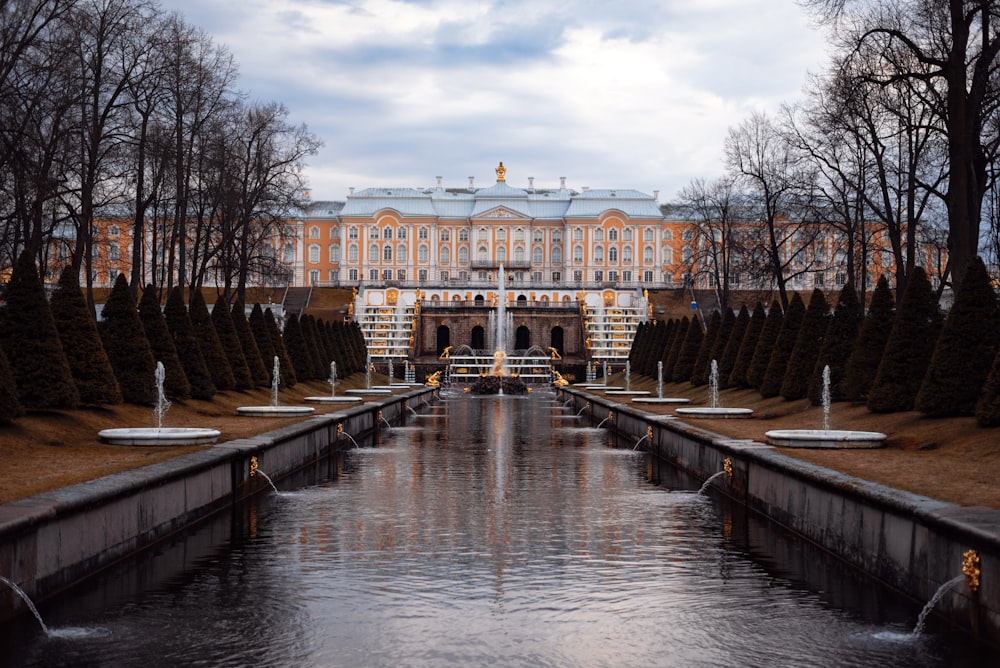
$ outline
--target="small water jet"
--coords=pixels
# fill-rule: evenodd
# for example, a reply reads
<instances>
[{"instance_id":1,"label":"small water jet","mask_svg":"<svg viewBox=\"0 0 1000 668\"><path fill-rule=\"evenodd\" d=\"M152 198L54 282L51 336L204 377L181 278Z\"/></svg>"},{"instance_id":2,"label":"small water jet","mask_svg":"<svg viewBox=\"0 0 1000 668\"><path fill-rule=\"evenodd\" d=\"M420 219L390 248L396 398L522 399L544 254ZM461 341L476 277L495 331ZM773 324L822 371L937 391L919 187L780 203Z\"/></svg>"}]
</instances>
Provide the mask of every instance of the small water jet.
<instances>
[{"instance_id":1,"label":"small water jet","mask_svg":"<svg viewBox=\"0 0 1000 668\"><path fill-rule=\"evenodd\" d=\"M828 365L823 370L822 402L823 406L823 429L801 429L773 430L765 433L768 442L773 445L787 447L842 449L882 448L887 437L884 433L876 432L830 429L830 406L831 402L830 379L830 369Z\"/></svg>"},{"instance_id":2,"label":"small water jet","mask_svg":"<svg viewBox=\"0 0 1000 668\"><path fill-rule=\"evenodd\" d=\"M591 405L589 401L585 403L585 404L576 415L578 417L580 416L591 407Z\"/></svg>"},{"instance_id":3,"label":"small water jet","mask_svg":"<svg viewBox=\"0 0 1000 668\"><path fill-rule=\"evenodd\" d=\"M164 388L166 375L164 365L158 361L155 368L154 376L157 393L157 399L154 409L154 414L157 424L156 428L119 428L102 430L97 434L101 441L116 445L135 445L144 446L167 445L194 445L215 443L222 432L213 429L195 428L163 428L163 421L170 404L166 397Z\"/></svg>"},{"instance_id":4,"label":"small water jet","mask_svg":"<svg viewBox=\"0 0 1000 668\"><path fill-rule=\"evenodd\" d=\"M318 403L345 403L360 402L362 398L354 396L336 396L336 384L337 380L336 365L336 361L330 361L330 374L328 381L331 387L331 392L330 396L308 396L303 399L307 402Z\"/></svg>"},{"instance_id":5,"label":"small water jet","mask_svg":"<svg viewBox=\"0 0 1000 668\"><path fill-rule=\"evenodd\" d=\"M21 598L35 617L46 636L51 636L50 630L45 623L33 602L27 594L18 586L13 582L5 577L0 576L0 582L5 584L16 594Z\"/></svg>"},{"instance_id":6,"label":"small water jet","mask_svg":"<svg viewBox=\"0 0 1000 668\"><path fill-rule=\"evenodd\" d=\"M633 391L631 388L631 372L630 361L626 361L625 370L625 389L621 390L606 388L606 394L610 396L648 395L650 391Z\"/></svg>"},{"instance_id":7,"label":"small water jet","mask_svg":"<svg viewBox=\"0 0 1000 668\"><path fill-rule=\"evenodd\" d=\"M924 630L926 619L946 592L964 580L967 577L963 574L955 577L941 585L929 601L925 605L918 617L917 621L911 635L916 636L920 635Z\"/></svg>"},{"instance_id":8,"label":"small water jet","mask_svg":"<svg viewBox=\"0 0 1000 668\"><path fill-rule=\"evenodd\" d=\"M392 431L392 425L387 421L383 415L381 409L377 414L377 422L385 425L387 430Z\"/></svg>"},{"instance_id":9,"label":"small water jet","mask_svg":"<svg viewBox=\"0 0 1000 668\"><path fill-rule=\"evenodd\" d=\"M613 411L609 411L609 415L599 423L596 428L599 429L607 422L614 424L614 415Z\"/></svg>"},{"instance_id":10,"label":"small water jet","mask_svg":"<svg viewBox=\"0 0 1000 668\"><path fill-rule=\"evenodd\" d=\"M637 441L632 450L636 450L640 444L644 441L649 440L652 444L653 431L652 427L648 425L646 434L641 438Z\"/></svg>"},{"instance_id":11,"label":"small water jet","mask_svg":"<svg viewBox=\"0 0 1000 668\"><path fill-rule=\"evenodd\" d=\"M271 404L267 406L249 406L237 408L237 413L244 416L265 417L284 417L311 414L316 410L312 407L298 406L279 406L280 370L280 358L276 354L273 359L272 371Z\"/></svg>"},{"instance_id":12,"label":"small water jet","mask_svg":"<svg viewBox=\"0 0 1000 668\"><path fill-rule=\"evenodd\" d=\"M348 433L344 431L342 423L338 423L336 432L338 442L341 438L346 437L354 444L355 448L360 448L360 446L354 438Z\"/></svg>"},{"instance_id":13,"label":"small water jet","mask_svg":"<svg viewBox=\"0 0 1000 668\"><path fill-rule=\"evenodd\" d=\"M633 403L660 404L686 404L691 402L686 398L667 398L663 397L663 360L657 362L657 397L638 397L631 400Z\"/></svg>"},{"instance_id":14,"label":"small water jet","mask_svg":"<svg viewBox=\"0 0 1000 668\"><path fill-rule=\"evenodd\" d=\"M746 418L752 415L754 409L744 408L728 408L719 406L719 376L717 360L713 359L710 366L709 389L709 406L703 407L680 408L675 410L676 415L694 418Z\"/></svg>"},{"instance_id":15,"label":"small water jet","mask_svg":"<svg viewBox=\"0 0 1000 668\"><path fill-rule=\"evenodd\" d=\"M706 492L713 481L718 478L724 475L731 480L733 473L732 460L728 457L723 460L723 469L706 479L696 494L702 495Z\"/></svg>"},{"instance_id":16,"label":"small water jet","mask_svg":"<svg viewBox=\"0 0 1000 668\"><path fill-rule=\"evenodd\" d=\"M260 469L257 457L253 456L250 461L250 466L249 477L253 478L256 474L260 474L270 485L276 494L281 494L272 480L264 471Z\"/></svg>"}]
</instances>

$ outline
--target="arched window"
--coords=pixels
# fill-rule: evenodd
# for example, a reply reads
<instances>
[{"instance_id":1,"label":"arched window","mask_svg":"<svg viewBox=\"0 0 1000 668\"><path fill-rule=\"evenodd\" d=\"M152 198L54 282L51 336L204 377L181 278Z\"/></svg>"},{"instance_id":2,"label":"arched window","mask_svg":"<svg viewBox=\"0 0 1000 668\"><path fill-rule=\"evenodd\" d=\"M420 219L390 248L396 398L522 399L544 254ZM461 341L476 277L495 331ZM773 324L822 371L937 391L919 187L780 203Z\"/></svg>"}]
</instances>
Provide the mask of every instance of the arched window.
<instances>
[{"instance_id":1,"label":"arched window","mask_svg":"<svg viewBox=\"0 0 1000 668\"><path fill-rule=\"evenodd\" d=\"M608 259L609 263L618 263L618 251L617 247L613 246L608 249Z\"/></svg>"},{"instance_id":2,"label":"arched window","mask_svg":"<svg viewBox=\"0 0 1000 668\"><path fill-rule=\"evenodd\" d=\"M378 263L379 253L379 249L377 244L371 244L369 248L369 262L374 263Z\"/></svg>"},{"instance_id":3,"label":"arched window","mask_svg":"<svg viewBox=\"0 0 1000 668\"><path fill-rule=\"evenodd\" d=\"M427 262L429 258L428 257L428 246L425 244L421 244L418 248L418 262Z\"/></svg>"},{"instance_id":4,"label":"arched window","mask_svg":"<svg viewBox=\"0 0 1000 668\"><path fill-rule=\"evenodd\" d=\"M630 227L623 230L622 237L623 241L629 242L633 240L633 231Z\"/></svg>"},{"instance_id":5,"label":"arched window","mask_svg":"<svg viewBox=\"0 0 1000 668\"><path fill-rule=\"evenodd\" d=\"M458 242L469 242L469 229L460 229L458 235Z\"/></svg>"},{"instance_id":6,"label":"arched window","mask_svg":"<svg viewBox=\"0 0 1000 668\"><path fill-rule=\"evenodd\" d=\"M487 247L484 245L478 247L477 252L477 261L484 262L488 260L488 252Z\"/></svg>"},{"instance_id":7,"label":"arched window","mask_svg":"<svg viewBox=\"0 0 1000 668\"><path fill-rule=\"evenodd\" d=\"M484 227L479 229L478 234L477 241L489 241L489 234L487 229Z\"/></svg>"},{"instance_id":8,"label":"arched window","mask_svg":"<svg viewBox=\"0 0 1000 668\"><path fill-rule=\"evenodd\" d=\"M390 244L386 244L383 249L383 261L387 262L391 262L393 257L393 248Z\"/></svg>"},{"instance_id":9,"label":"arched window","mask_svg":"<svg viewBox=\"0 0 1000 668\"><path fill-rule=\"evenodd\" d=\"M359 238L359 229L355 226L351 226L348 231L348 238L355 240Z\"/></svg>"},{"instance_id":10,"label":"arched window","mask_svg":"<svg viewBox=\"0 0 1000 668\"><path fill-rule=\"evenodd\" d=\"M319 262L320 252L320 248L319 244L310 244L308 248L308 262L314 264Z\"/></svg>"},{"instance_id":11,"label":"arched window","mask_svg":"<svg viewBox=\"0 0 1000 668\"><path fill-rule=\"evenodd\" d=\"M533 243L544 243L544 231L539 229L533 232Z\"/></svg>"},{"instance_id":12,"label":"arched window","mask_svg":"<svg viewBox=\"0 0 1000 668\"><path fill-rule=\"evenodd\" d=\"M285 244L283 251L283 262L287 263L291 263L295 261L295 254L296 252L295 245L289 242Z\"/></svg>"},{"instance_id":13,"label":"arched window","mask_svg":"<svg viewBox=\"0 0 1000 668\"><path fill-rule=\"evenodd\" d=\"M576 227L573 231L573 241L582 241L584 237L582 228Z\"/></svg>"},{"instance_id":14,"label":"arched window","mask_svg":"<svg viewBox=\"0 0 1000 668\"><path fill-rule=\"evenodd\" d=\"M383 239L388 240L393 240L393 227L386 226L383 230Z\"/></svg>"},{"instance_id":15,"label":"arched window","mask_svg":"<svg viewBox=\"0 0 1000 668\"><path fill-rule=\"evenodd\" d=\"M498 263L502 263L506 262L506 250L505 246L497 246L496 255L496 259Z\"/></svg>"},{"instance_id":16,"label":"arched window","mask_svg":"<svg viewBox=\"0 0 1000 668\"><path fill-rule=\"evenodd\" d=\"M562 236L561 231L557 230L552 232L552 243L557 244L562 242Z\"/></svg>"},{"instance_id":17,"label":"arched window","mask_svg":"<svg viewBox=\"0 0 1000 668\"><path fill-rule=\"evenodd\" d=\"M379 230L378 226L372 226L370 229L370 239L379 239Z\"/></svg>"},{"instance_id":18,"label":"arched window","mask_svg":"<svg viewBox=\"0 0 1000 668\"><path fill-rule=\"evenodd\" d=\"M423 226L418 229L418 240L425 241L423 240L428 240L429 236L428 228Z\"/></svg>"},{"instance_id":19,"label":"arched window","mask_svg":"<svg viewBox=\"0 0 1000 668\"><path fill-rule=\"evenodd\" d=\"M690 227L683 230L682 235L682 240L689 241L694 239L694 230Z\"/></svg>"},{"instance_id":20,"label":"arched window","mask_svg":"<svg viewBox=\"0 0 1000 668\"><path fill-rule=\"evenodd\" d=\"M622 249L622 261L627 264L631 264L633 260L633 250L631 246L628 246Z\"/></svg>"},{"instance_id":21,"label":"arched window","mask_svg":"<svg viewBox=\"0 0 1000 668\"><path fill-rule=\"evenodd\" d=\"M330 228L329 239L339 239L341 235L340 234L340 225L334 225Z\"/></svg>"},{"instance_id":22,"label":"arched window","mask_svg":"<svg viewBox=\"0 0 1000 668\"><path fill-rule=\"evenodd\" d=\"M463 265L468 264L469 260L469 253L468 248L463 246L459 248L458 253L458 262Z\"/></svg>"},{"instance_id":23,"label":"arched window","mask_svg":"<svg viewBox=\"0 0 1000 668\"><path fill-rule=\"evenodd\" d=\"M402 243L397 245L396 253L396 257L398 262L406 262L407 258L407 245Z\"/></svg>"},{"instance_id":24,"label":"arched window","mask_svg":"<svg viewBox=\"0 0 1000 668\"><path fill-rule=\"evenodd\" d=\"M694 254L693 249L689 246L684 246L682 250L682 263L686 265L693 263Z\"/></svg>"},{"instance_id":25,"label":"arched window","mask_svg":"<svg viewBox=\"0 0 1000 668\"><path fill-rule=\"evenodd\" d=\"M672 249L670 246L664 245L661 250L662 256L662 264L673 264ZM652 261L651 254L652 256L652 247L647 246L644 252L644 259L647 263ZM646 257L651 257L647 262Z\"/></svg>"},{"instance_id":26,"label":"arched window","mask_svg":"<svg viewBox=\"0 0 1000 668\"><path fill-rule=\"evenodd\" d=\"M450 240L450 231L447 229L443 229L439 231L439 240L445 242Z\"/></svg>"},{"instance_id":27,"label":"arched window","mask_svg":"<svg viewBox=\"0 0 1000 668\"><path fill-rule=\"evenodd\" d=\"M599 242L604 240L604 232L602 228L595 228L594 230L593 237L594 241L598 241Z\"/></svg>"},{"instance_id":28,"label":"arched window","mask_svg":"<svg viewBox=\"0 0 1000 668\"><path fill-rule=\"evenodd\" d=\"M308 236L311 239L320 239L320 230L318 226L310 226Z\"/></svg>"},{"instance_id":29,"label":"arched window","mask_svg":"<svg viewBox=\"0 0 1000 668\"><path fill-rule=\"evenodd\" d=\"M672 241L673 239L672 231L668 229L664 229L666 230L663 230L663 240L666 241Z\"/></svg>"},{"instance_id":30,"label":"arched window","mask_svg":"<svg viewBox=\"0 0 1000 668\"><path fill-rule=\"evenodd\" d=\"M553 264L562 264L562 250L560 246L553 246L551 251L551 255Z\"/></svg>"},{"instance_id":31,"label":"arched window","mask_svg":"<svg viewBox=\"0 0 1000 668\"><path fill-rule=\"evenodd\" d=\"M516 228L514 232L514 242L524 241L524 232L523 228Z\"/></svg>"},{"instance_id":32,"label":"arched window","mask_svg":"<svg viewBox=\"0 0 1000 668\"><path fill-rule=\"evenodd\" d=\"M450 263L450 249L447 245L440 248L440 263L445 265Z\"/></svg>"},{"instance_id":33,"label":"arched window","mask_svg":"<svg viewBox=\"0 0 1000 668\"><path fill-rule=\"evenodd\" d=\"M496 231L496 241L506 241L506 230L503 228L498 228Z\"/></svg>"},{"instance_id":34,"label":"arched window","mask_svg":"<svg viewBox=\"0 0 1000 668\"><path fill-rule=\"evenodd\" d=\"M608 241L618 241L618 236L619 236L617 228L612 228L608 230Z\"/></svg>"},{"instance_id":35,"label":"arched window","mask_svg":"<svg viewBox=\"0 0 1000 668\"><path fill-rule=\"evenodd\" d=\"M329 261L332 263L340 262L341 248L339 244L331 244L329 247Z\"/></svg>"},{"instance_id":36,"label":"arched window","mask_svg":"<svg viewBox=\"0 0 1000 668\"><path fill-rule=\"evenodd\" d=\"M348 251L348 261L353 263L357 263L359 259L359 250L357 244L350 244Z\"/></svg>"},{"instance_id":37,"label":"arched window","mask_svg":"<svg viewBox=\"0 0 1000 668\"><path fill-rule=\"evenodd\" d=\"M522 264L525 260L525 252L523 247L519 246L515 248L514 255L514 262L518 264Z\"/></svg>"},{"instance_id":38,"label":"arched window","mask_svg":"<svg viewBox=\"0 0 1000 668\"><path fill-rule=\"evenodd\" d=\"M118 243L110 243L108 249L108 260L111 262L118 262L120 258L120 249Z\"/></svg>"},{"instance_id":39,"label":"arched window","mask_svg":"<svg viewBox=\"0 0 1000 668\"><path fill-rule=\"evenodd\" d=\"M604 250L603 246L597 245L594 250L594 261L597 263L603 263L604 259Z\"/></svg>"},{"instance_id":40,"label":"arched window","mask_svg":"<svg viewBox=\"0 0 1000 668\"><path fill-rule=\"evenodd\" d=\"M643 240L648 242L654 240L654 230L651 228L645 228L643 232Z\"/></svg>"},{"instance_id":41,"label":"arched window","mask_svg":"<svg viewBox=\"0 0 1000 668\"><path fill-rule=\"evenodd\" d=\"M533 255L532 262L536 264L543 264L543 250L541 246L536 246L533 250Z\"/></svg>"},{"instance_id":42,"label":"arched window","mask_svg":"<svg viewBox=\"0 0 1000 668\"><path fill-rule=\"evenodd\" d=\"M584 257L584 253L582 245L575 245L573 251L573 261L578 263L583 261Z\"/></svg>"}]
</instances>

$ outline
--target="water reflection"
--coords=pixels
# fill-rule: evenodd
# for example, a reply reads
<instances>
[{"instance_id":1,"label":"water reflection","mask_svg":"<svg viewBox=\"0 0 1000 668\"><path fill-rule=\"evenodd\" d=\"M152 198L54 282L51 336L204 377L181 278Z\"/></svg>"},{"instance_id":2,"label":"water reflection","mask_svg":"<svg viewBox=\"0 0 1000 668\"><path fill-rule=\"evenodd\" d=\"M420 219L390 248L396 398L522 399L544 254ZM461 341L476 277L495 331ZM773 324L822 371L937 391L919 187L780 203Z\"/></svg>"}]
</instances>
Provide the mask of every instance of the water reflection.
<instances>
[{"instance_id":1,"label":"water reflection","mask_svg":"<svg viewBox=\"0 0 1000 668\"><path fill-rule=\"evenodd\" d=\"M631 450L634 438L618 444L608 432L554 418L556 404L534 397L459 397L432 417L414 416L370 442L277 484L284 493L262 495L251 503L41 609L51 626L93 624L110 630L109 637L56 642L45 640L22 619L2 630L0 653L12 666L102 665L154 667L184 665L238 666L643 665L687 666L752 665L924 666L965 665L988 660L940 633L907 643L887 641L884 632L911 628L920 605L893 597L831 559L718 498L695 494L700 484Z\"/></svg>"}]
</instances>

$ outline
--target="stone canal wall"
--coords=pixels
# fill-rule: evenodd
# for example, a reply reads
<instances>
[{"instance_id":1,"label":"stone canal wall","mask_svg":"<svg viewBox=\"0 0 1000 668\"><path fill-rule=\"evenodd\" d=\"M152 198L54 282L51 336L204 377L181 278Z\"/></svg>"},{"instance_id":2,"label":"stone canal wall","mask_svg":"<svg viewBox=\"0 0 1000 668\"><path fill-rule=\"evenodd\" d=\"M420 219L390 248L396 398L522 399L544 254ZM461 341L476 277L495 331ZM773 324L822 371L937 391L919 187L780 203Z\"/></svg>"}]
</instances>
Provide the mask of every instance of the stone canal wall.
<instances>
[{"instance_id":1,"label":"stone canal wall","mask_svg":"<svg viewBox=\"0 0 1000 668\"><path fill-rule=\"evenodd\" d=\"M88 577L94 573L197 522L269 486L263 476L251 474L252 463L274 480L354 444L345 436L338 438L338 426L358 441L379 426L378 414L391 423L408 409L426 401L434 390L422 388L356 405L337 412L308 418L256 437L225 442L176 459L29 497L0 507L0 574L15 583L35 601L47 597ZM0 622L23 610L23 601L6 587L0 587Z\"/></svg>"},{"instance_id":2,"label":"stone canal wall","mask_svg":"<svg viewBox=\"0 0 1000 668\"><path fill-rule=\"evenodd\" d=\"M974 592L965 580L949 588L935 607L935 612L991 645L1000 645L1000 511L991 508L958 506L853 477L793 458L768 445L748 440L728 439L672 417L665 417L562 387L577 411L590 402L589 417L594 425L610 417L616 431L638 441L652 428L651 444L645 443L660 462L675 466L704 481L722 471L731 470L712 482L713 488L832 553L861 570L918 601L929 601L942 586L963 574L964 556L971 549L979 556L980 583Z\"/></svg>"}]
</instances>

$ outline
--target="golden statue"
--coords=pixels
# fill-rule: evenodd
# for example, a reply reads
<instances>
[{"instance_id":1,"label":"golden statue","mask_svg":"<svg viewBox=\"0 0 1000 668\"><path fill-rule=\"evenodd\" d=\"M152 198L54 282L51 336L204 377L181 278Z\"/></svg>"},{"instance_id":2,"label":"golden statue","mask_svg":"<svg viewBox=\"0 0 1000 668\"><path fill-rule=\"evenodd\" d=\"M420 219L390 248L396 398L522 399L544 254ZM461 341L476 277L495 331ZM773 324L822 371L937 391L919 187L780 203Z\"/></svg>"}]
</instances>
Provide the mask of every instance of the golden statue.
<instances>
[{"instance_id":1,"label":"golden statue","mask_svg":"<svg viewBox=\"0 0 1000 668\"><path fill-rule=\"evenodd\" d=\"M441 371L436 371L428 376L425 383L427 386L436 387L440 386L440 381Z\"/></svg>"},{"instance_id":2,"label":"golden statue","mask_svg":"<svg viewBox=\"0 0 1000 668\"><path fill-rule=\"evenodd\" d=\"M439 357L439 359L443 360L451 358L450 357L450 352L452 348L452 346L447 346L443 351Z\"/></svg>"},{"instance_id":3,"label":"golden statue","mask_svg":"<svg viewBox=\"0 0 1000 668\"><path fill-rule=\"evenodd\" d=\"M562 359L558 352L556 348L550 346L548 349L549 352L552 360L558 360Z\"/></svg>"},{"instance_id":4,"label":"golden statue","mask_svg":"<svg viewBox=\"0 0 1000 668\"><path fill-rule=\"evenodd\" d=\"M501 161L498 166L495 170L497 178L497 182L505 182L506 169Z\"/></svg>"},{"instance_id":5,"label":"golden statue","mask_svg":"<svg viewBox=\"0 0 1000 668\"><path fill-rule=\"evenodd\" d=\"M569 386L569 381L564 378L558 371L553 371L556 378L552 384L558 387Z\"/></svg>"}]
</instances>

